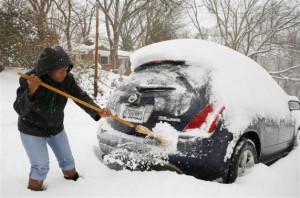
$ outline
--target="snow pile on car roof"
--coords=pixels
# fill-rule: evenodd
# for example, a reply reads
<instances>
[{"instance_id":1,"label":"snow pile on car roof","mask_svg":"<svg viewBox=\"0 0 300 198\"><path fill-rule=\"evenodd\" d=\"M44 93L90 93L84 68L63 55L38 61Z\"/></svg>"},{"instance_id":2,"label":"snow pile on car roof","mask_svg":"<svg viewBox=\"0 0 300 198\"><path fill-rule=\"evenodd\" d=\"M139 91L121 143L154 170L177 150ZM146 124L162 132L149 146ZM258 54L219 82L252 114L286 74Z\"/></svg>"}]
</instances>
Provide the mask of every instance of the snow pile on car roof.
<instances>
[{"instance_id":1,"label":"snow pile on car roof","mask_svg":"<svg viewBox=\"0 0 300 198\"><path fill-rule=\"evenodd\" d=\"M192 39L181 39L166 41L149 45L142 48L133 53L130 57L132 65L132 71L139 66L147 62L165 60L184 60L188 65L192 65L194 69L184 70L189 72L189 76L192 83L201 82L207 76L200 76L196 73L202 73L203 69L209 71L204 73L210 75L211 83L211 103L225 106L224 117L227 122L228 127L231 132L241 132L255 119L265 117L279 122L282 119L288 119L290 115L288 107L288 99L287 95L283 90L261 66L249 58L231 49L221 45L207 41Z\"/></svg>"}]
</instances>

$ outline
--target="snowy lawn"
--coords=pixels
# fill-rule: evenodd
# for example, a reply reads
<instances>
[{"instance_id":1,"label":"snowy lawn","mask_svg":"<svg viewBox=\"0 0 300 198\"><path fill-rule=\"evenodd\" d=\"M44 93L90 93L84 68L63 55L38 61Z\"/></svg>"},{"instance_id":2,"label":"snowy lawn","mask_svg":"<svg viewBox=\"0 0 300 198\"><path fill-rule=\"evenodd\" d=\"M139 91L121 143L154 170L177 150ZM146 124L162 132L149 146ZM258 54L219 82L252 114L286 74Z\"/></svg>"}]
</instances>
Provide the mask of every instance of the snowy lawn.
<instances>
[{"instance_id":1,"label":"snowy lawn","mask_svg":"<svg viewBox=\"0 0 300 198\"><path fill-rule=\"evenodd\" d=\"M45 182L46 191L40 192L32 192L26 189L30 165L27 157L20 140L19 133L17 129L17 115L13 108L13 103L16 96L16 90L18 86L18 77L16 72L21 70L6 70L0 74L1 103L0 104L1 118L0 122L1 126L1 197L98 197L103 196L108 197L112 196L123 197L139 196L140 197L161 197L165 196L188 197L192 196L207 197L215 196L222 197L300 197L300 156L299 147L295 148L290 154L270 166L259 164L254 167L246 176L237 179L236 183L230 184L222 184L215 182L209 182L196 179L192 176L180 175L176 173L167 171L161 172L154 171L148 172L132 172L128 170L120 171L111 170L102 163L98 159L100 153L96 136L96 132L98 127L98 123L94 121L82 110L73 102L69 101L65 113L65 128L67 132L75 159L78 172L82 177L77 182L69 181L64 179L53 154L49 149L50 157L50 171Z\"/></svg>"}]
</instances>

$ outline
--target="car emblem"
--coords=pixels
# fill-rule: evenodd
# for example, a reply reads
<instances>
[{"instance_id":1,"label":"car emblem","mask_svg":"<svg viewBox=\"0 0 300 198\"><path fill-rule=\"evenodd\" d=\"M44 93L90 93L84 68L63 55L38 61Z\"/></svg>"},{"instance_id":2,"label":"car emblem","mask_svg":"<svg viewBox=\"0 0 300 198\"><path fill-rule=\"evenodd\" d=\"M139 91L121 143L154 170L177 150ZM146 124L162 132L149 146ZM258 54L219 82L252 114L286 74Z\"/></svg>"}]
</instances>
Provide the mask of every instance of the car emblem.
<instances>
[{"instance_id":1,"label":"car emblem","mask_svg":"<svg viewBox=\"0 0 300 198\"><path fill-rule=\"evenodd\" d=\"M138 98L138 95L137 94L133 94L129 96L131 97L128 98L128 102L130 103L134 103Z\"/></svg>"}]
</instances>

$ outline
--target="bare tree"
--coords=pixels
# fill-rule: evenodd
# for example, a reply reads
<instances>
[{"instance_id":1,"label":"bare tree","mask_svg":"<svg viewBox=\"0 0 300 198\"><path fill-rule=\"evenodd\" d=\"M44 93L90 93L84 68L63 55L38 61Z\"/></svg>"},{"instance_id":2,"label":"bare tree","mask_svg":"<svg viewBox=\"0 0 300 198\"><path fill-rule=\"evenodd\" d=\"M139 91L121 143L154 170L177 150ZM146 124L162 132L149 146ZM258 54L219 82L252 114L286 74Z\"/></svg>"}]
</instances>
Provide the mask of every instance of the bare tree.
<instances>
[{"instance_id":1,"label":"bare tree","mask_svg":"<svg viewBox=\"0 0 300 198\"><path fill-rule=\"evenodd\" d=\"M144 13L145 12L142 12L138 13L133 17L129 18L124 24L120 33L121 42L120 45L120 49L122 50L129 51L133 51L138 44L138 43L141 39L145 31L145 27L144 22L146 17Z\"/></svg>"},{"instance_id":2,"label":"bare tree","mask_svg":"<svg viewBox=\"0 0 300 198\"><path fill-rule=\"evenodd\" d=\"M56 6L55 8L59 10L60 14L58 18L56 18L55 22L52 24L58 29L60 29L63 34L65 38L67 43L67 47L68 51L71 51L72 49L72 43L71 38L72 40L72 34L75 28L74 27L74 22L72 18L73 1L71 0L63 1L65 0L58 0L54 1L54 3Z\"/></svg>"},{"instance_id":3,"label":"bare tree","mask_svg":"<svg viewBox=\"0 0 300 198\"><path fill-rule=\"evenodd\" d=\"M144 0L121 0L116 1L96 0L99 4L101 9L105 16L105 22L106 28L109 44L111 54L110 59L110 63L114 69L115 72L119 64L118 63L118 51L121 32L122 28L126 21L133 17L142 10L143 10L148 1Z\"/></svg>"},{"instance_id":4,"label":"bare tree","mask_svg":"<svg viewBox=\"0 0 300 198\"><path fill-rule=\"evenodd\" d=\"M299 86L299 80L300 78L298 74L299 70L299 37L300 13L300 7L299 0L243 0L203 0L205 6L216 21L216 25L213 34L209 33L209 39L214 40L244 54L258 62L271 72L269 72L288 93L293 93L300 92L300 88L296 91L295 86ZM200 7L194 2L188 4L192 9L195 17L199 11ZM201 27L195 18L194 23L199 32L199 27Z\"/></svg>"},{"instance_id":5,"label":"bare tree","mask_svg":"<svg viewBox=\"0 0 300 198\"><path fill-rule=\"evenodd\" d=\"M300 7L299 0L247 0L243 1L227 0L205 0L201 1L193 0L191 1L187 1L187 7L192 14L190 17L194 25L199 32L200 35L203 35L200 22L199 13L202 12L202 5L204 5L216 20L216 29L215 34L209 34L210 38L217 38L218 41L234 49L243 53L251 58L256 59L257 55L271 51L273 47L277 48L278 44L274 40L280 33L284 31L300 25Z\"/></svg>"},{"instance_id":6,"label":"bare tree","mask_svg":"<svg viewBox=\"0 0 300 198\"><path fill-rule=\"evenodd\" d=\"M186 7L186 9L190 19L197 31L197 38L204 39L206 39L208 36L208 32L207 28L203 27L201 20L201 15L203 11L204 7L203 1L195 0L185 1Z\"/></svg>"},{"instance_id":7,"label":"bare tree","mask_svg":"<svg viewBox=\"0 0 300 198\"><path fill-rule=\"evenodd\" d=\"M149 2L149 3L145 8L144 13L146 17L145 24L144 22L145 28L145 32L143 41L143 45L148 45L152 43L167 40L178 38L177 37L178 30L183 26L180 23L180 19L183 8L182 6L184 2L183 0L170 0L166 1L158 0L154 0Z\"/></svg>"},{"instance_id":8,"label":"bare tree","mask_svg":"<svg viewBox=\"0 0 300 198\"><path fill-rule=\"evenodd\" d=\"M300 27L298 26L285 31L276 37L277 49L276 53L269 53L266 58L268 62L276 67L269 71L273 78L276 79L279 84L285 89L288 94L300 96L300 34L299 36ZM275 62L270 62L273 60L278 60ZM273 44L273 48L275 48L275 44Z\"/></svg>"},{"instance_id":9,"label":"bare tree","mask_svg":"<svg viewBox=\"0 0 300 198\"><path fill-rule=\"evenodd\" d=\"M180 17L178 10L184 0L126 0L114 1L96 0L100 5L101 10L104 12L105 18L106 28L111 54L111 65L116 69L118 65L117 51L120 45L123 50L132 50L138 46L143 46L155 42L176 38L176 30L181 27L177 25Z\"/></svg>"},{"instance_id":10,"label":"bare tree","mask_svg":"<svg viewBox=\"0 0 300 198\"><path fill-rule=\"evenodd\" d=\"M75 4L73 7L73 11L75 15L76 20L80 29L80 35L81 41L87 41L88 38L90 34L92 22L92 20L95 15L95 4L93 1L89 0L87 0L86 3L82 4L84 3Z\"/></svg>"},{"instance_id":11,"label":"bare tree","mask_svg":"<svg viewBox=\"0 0 300 198\"><path fill-rule=\"evenodd\" d=\"M47 15L50 10L51 6L53 2L53 0L28 0L33 9L36 13L37 18L42 22L40 23L46 24L47 19Z\"/></svg>"},{"instance_id":12,"label":"bare tree","mask_svg":"<svg viewBox=\"0 0 300 198\"><path fill-rule=\"evenodd\" d=\"M121 49L128 50L132 50L138 47L141 47L152 43L176 38L180 35L178 30L182 27L181 22L181 13L183 9L182 5L184 1L180 0L171 0L167 1L157 0L153 0L148 2L145 6L143 10L133 17L128 20L124 23L123 28L121 32Z\"/></svg>"},{"instance_id":13,"label":"bare tree","mask_svg":"<svg viewBox=\"0 0 300 198\"><path fill-rule=\"evenodd\" d=\"M277 33L300 24L299 11L299 3L295 0L288 1L286 0L247 0L243 1L223 0L205 0L205 5L211 14L216 18L219 35L225 45L243 53L251 58L256 59L258 54L267 52L271 50L272 39L276 36Z\"/></svg>"},{"instance_id":14,"label":"bare tree","mask_svg":"<svg viewBox=\"0 0 300 198\"><path fill-rule=\"evenodd\" d=\"M95 9L93 0L82 1L78 0L55 0L51 9L48 19L48 23L51 28L56 30L61 36L61 44L66 46L69 52L73 47L73 43L80 43L85 41L89 37L91 29L93 16L94 18Z\"/></svg>"}]
</instances>

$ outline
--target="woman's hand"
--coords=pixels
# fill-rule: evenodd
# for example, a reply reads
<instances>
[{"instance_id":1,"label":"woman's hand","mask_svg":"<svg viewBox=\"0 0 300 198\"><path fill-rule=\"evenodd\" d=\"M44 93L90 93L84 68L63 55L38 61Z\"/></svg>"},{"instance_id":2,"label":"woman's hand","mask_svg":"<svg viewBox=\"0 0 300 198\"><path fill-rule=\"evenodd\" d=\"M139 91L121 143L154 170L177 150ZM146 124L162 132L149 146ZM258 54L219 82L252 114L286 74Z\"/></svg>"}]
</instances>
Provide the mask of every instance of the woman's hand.
<instances>
[{"instance_id":1,"label":"woman's hand","mask_svg":"<svg viewBox=\"0 0 300 198\"><path fill-rule=\"evenodd\" d=\"M28 88L29 90L28 94L31 98L33 95L36 91L41 83L41 79L37 76L35 74L31 74L28 79L27 82L29 86Z\"/></svg>"},{"instance_id":2,"label":"woman's hand","mask_svg":"<svg viewBox=\"0 0 300 198\"><path fill-rule=\"evenodd\" d=\"M101 118L110 117L112 114L110 110L108 109L104 109L106 108L102 109L98 111L98 115L102 116L101 117Z\"/></svg>"}]
</instances>

